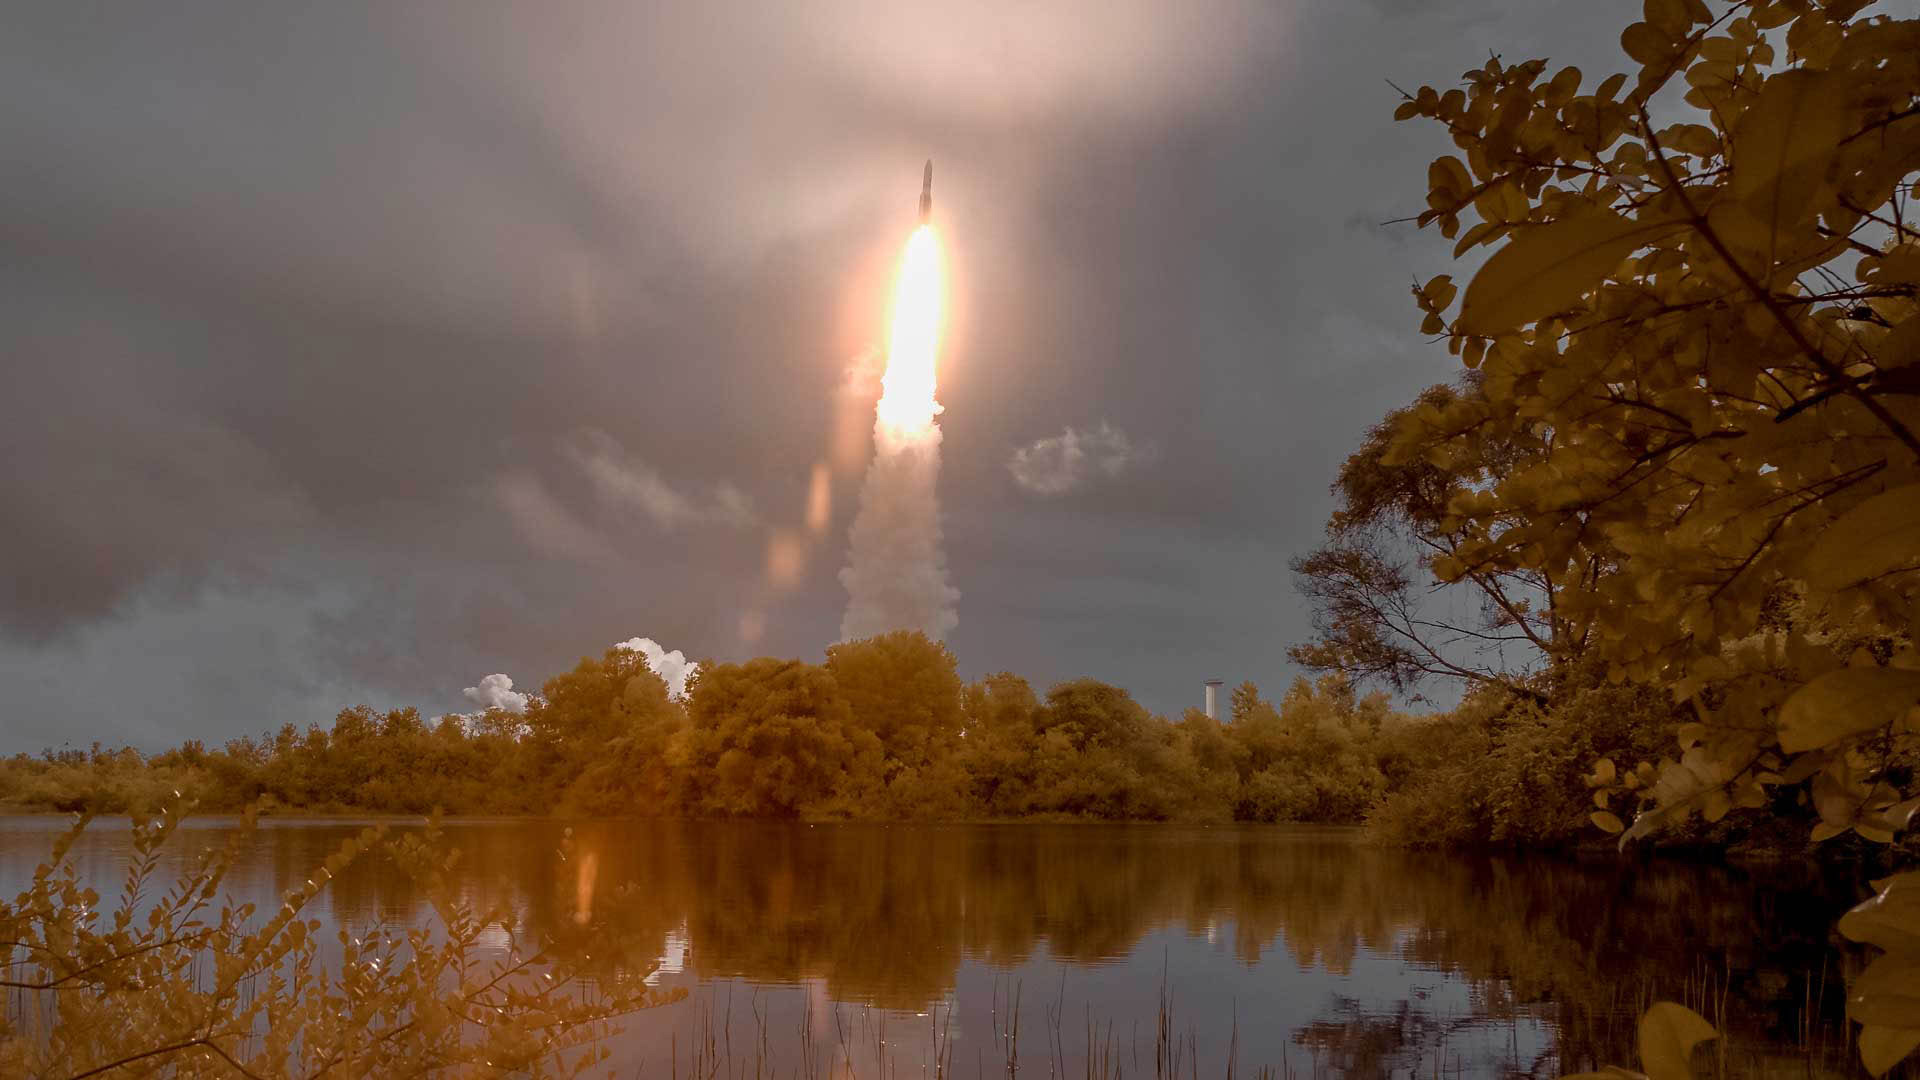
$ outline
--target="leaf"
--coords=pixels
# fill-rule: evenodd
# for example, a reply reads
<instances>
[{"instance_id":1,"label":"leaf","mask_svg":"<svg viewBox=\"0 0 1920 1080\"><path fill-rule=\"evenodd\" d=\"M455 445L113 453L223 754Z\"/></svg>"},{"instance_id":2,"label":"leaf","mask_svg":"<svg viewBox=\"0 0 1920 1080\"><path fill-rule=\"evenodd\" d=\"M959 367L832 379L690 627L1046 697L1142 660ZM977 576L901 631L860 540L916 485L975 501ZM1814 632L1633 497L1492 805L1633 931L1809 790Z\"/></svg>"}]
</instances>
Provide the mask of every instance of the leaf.
<instances>
[{"instance_id":1,"label":"leaf","mask_svg":"<svg viewBox=\"0 0 1920 1080\"><path fill-rule=\"evenodd\" d=\"M1896 1027L1920 1027L1920 961L1909 955L1889 954L1877 957L1848 988L1847 1009L1850 1018L1860 1023Z\"/></svg>"},{"instance_id":2,"label":"leaf","mask_svg":"<svg viewBox=\"0 0 1920 1080\"><path fill-rule=\"evenodd\" d=\"M1838 79L1822 71L1792 70L1769 77L1754 102L1733 127L1730 190L1738 201L1776 236L1810 216L1816 191L1825 183L1827 170L1844 136L1845 102Z\"/></svg>"},{"instance_id":3,"label":"leaf","mask_svg":"<svg viewBox=\"0 0 1920 1080\"><path fill-rule=\"evenodd\" d=\"M1568 66L1561 69L1549 83L1548 101L1560 102L1572 97L1577 91L1581 80L1582 74L1577 67Z\"/></svg>"},{"instance_id":4,"label":"leaf","mask_svg":"<svg viewBox=\"0 0 1920 1080\"><path fill-rule=\"evenodd\" d=\"M1857 669L1848 668L1824 674L1797 690L1780 710L1780 748L1790 754L1817 749L1844 738L1879 728L1900 719L1920 698L1920 673L1891 668Z\"/></svg>"},{"instance_id":5,"label":"leaf","mask_svg":"<svg viewBox=\"0 0 1920 1080\"><path fill-rule=\"evenodd\" d=\"M1511 240L1488 259L1467 287L1457 327L1465 333L1490 336L1510 331L1573 305L1581 296L1602 282L1625 257L1652 240L1683 226L1671 219L1635 220L1601 209L1545 224L1516 230Z\"/></svg>"},{"instance_id":6,"label":"leaf","mask_svg":"<svg viewBox=\"0 0 1920 1080\"><path fill-rule=\"evenodd\" d=\"M1920 870L1899 875L1887 882L1877 895L1850 909L1839 921L1838 928L1843 935L1852 941L1874 945L1893 952L1920 953Z\"/></svg>"},{"instance_id":7,"label":"leaf","mask_svg":"<svg viewBox=\"0 0 1920 1080\"><path fill-rule=\"evenodd\" d=\"M1896 833L1907 830L1915 824L1915 819L1920 816L1920 796L1871 813L1870 820L1877 826Z\"/></svg>"},{"instance_id":8,"label":"leaf","mask_svg":"<svg viewBox=\"0 0 1920 1080\"><path fill-rule=\"evenodd\" d=\"M1642 1066L1652 1080L1692 1080L1689 1058L1694 1047L1700 1042L1718 1037L1715 1028L1696 1012L1673 1002L1659 1002L1650 1007L1640 1020L1638 1038Z\"/></svg>"},{"instance_id":9,"label":"leaf","mask_svg":"<svg viewBox=\"0 0 1920 1080\"><path fill-rule=\"evenodd\" d=\"M1803 573L1809 584L1824 591L1843 588L1905 566L1920 564L1920 483L1882 492L1853 507L1822 532L1804 559ZM1472 285L1467 292L1471 303Z\"/></svg>"},{"instance_id":10,"label":"leaf","mask_svg":"<svg viewBox=\"0 0 1920 1080\"><path fill-rule=\"evenodd\" d=\"M1879 827L1866 822L1858 822L1853 825L1853 831L1863 838L1875 843L1888 844L1892 843L1894 839L1894 833L1890 830Z\"/></svg>"},{"instance_id":11,"label":"leaf","mask_svg":"<svg viewBox=\"0 0 1920 1080\"><path fill-rule=\"evenodd\" d=\"M1874 1077L1883 1075L1920 1046L1920 1028L1897 1028L1880 1025L1864 1025L1858 1035L1862 1063Z\"/></svg>"},{"instance_id":12,"label":"leaf","mask_svg":"<svg viewBox=\"0 0 1920 1080\"><path fill-rule=\"evenodd\" d=\"M1670 38L1648 23L1637 22L1628 26L1621 36L1621 46L1630 57L1644 65L1653 65L1677 50Z\"/></svg>"},{"instance_id":13,"label":"leaf","mask_svg":"<svg viewBox=\"0 0 1920 1080\"><path fill-rule=\"evenodd\" d=\"M1434 160L1429 167L1428 182L1430 189L1452 195L1457 199L1465 196L1473 187L1470 175L1460 159L1450 154Z\"/></svg>"},{"instance_id":14,"label":"leaf","mask_svg":"<svg viewBox=\"0 0 1920 1080\"><path fill-rule=\"evenodd\" d=\"M1646 21L1670 38L1686 34L1691 22L1691 17L1685 0L1645 0L1643 9Z\"/></svg>"},{"instance_id":15,"label":"leaf","mask_svg":"<svg viewBox=\"0 0 1920 1080\"><path fill-rule=\"evenodd\" d=\"M1610 834L1619 834L1625 830L1625 823L1615 814L1608 811L1597 811L1590 815L1590 819L1597 827Z\"/></svg>"}]
</instances>

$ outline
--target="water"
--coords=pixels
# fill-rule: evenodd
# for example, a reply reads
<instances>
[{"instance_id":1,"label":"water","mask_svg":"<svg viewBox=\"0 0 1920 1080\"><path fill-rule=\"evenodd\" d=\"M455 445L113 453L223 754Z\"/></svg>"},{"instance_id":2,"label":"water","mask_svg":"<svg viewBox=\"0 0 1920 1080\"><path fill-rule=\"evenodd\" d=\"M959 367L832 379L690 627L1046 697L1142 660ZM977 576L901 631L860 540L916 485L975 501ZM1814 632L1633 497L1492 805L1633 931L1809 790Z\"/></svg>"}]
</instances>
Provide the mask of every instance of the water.
<instances>
[{"instance_id":1,"label":"water","mask_svg":"<svg viewBox=\"0 0 1920 1080\"><path fill-rule=\"evenodd\" d=\"M1197 1051L1198 1076L1221 1076L1232 1053L1243 1075L1264 1064L1299 1076L1546 1076L1634 1060L1634 1019L1650 999L1686 1000L1723 1026L1724 1075L1843 1075L1842 978L1862 963L1831 931L1835 918L1865 893L1791 869L1741 870L1684 863L1415 854L1368 847L1350 830L1298 827L805 825L594 822L575 826L576 858L561 860L562 825L536 821L459 821L446 824L446 842L464 854L455 874L476 902L505 904L521 933L556 928L583 889L579 866L597 867L584 895L641 942L635 955L658 963L657 985L689 988L689 999L631 1018L614 1044L619 1075L662 1075L697 1043L732 1044L732 1071L752 1074L756 1056L789 1073L806 1026L821 1057L851 1058L859 1075L917 1075L946 1046L958 1075L1005 1075L1009 1030L1018 1016L1020 1075L1082 1074L1090 1050L1135 1075L1151 1075L1163 992L1171 1003L1174 1040ZM269 820L252 837L227 889L269 910L363 822ZM406 926L427 916L420 888L377 856L349 867L307 912L360 934L377 922ZM11 897L42 859L63 818L0 818L0 895ZM113 894L129 847L124 822L99 821L74 851L82 873ZM165 872L233 827L230 819L192 819L173 840Z\"/></svg>"}]
</instances>

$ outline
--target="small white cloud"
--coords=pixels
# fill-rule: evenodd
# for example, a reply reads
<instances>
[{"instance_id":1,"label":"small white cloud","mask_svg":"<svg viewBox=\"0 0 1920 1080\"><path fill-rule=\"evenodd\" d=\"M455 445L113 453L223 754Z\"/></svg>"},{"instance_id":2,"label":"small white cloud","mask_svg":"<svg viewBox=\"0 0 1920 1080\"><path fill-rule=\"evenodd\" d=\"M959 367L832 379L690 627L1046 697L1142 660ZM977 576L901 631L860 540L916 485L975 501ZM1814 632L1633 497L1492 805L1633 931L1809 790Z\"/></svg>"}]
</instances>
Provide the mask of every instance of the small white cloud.
<instances>
[{"instance_id":1,"label":"small white cloud","mask_svg":"<svg viewBox=\"0 0 1920 1080\"><path fill-rule=\"evenodd\" d=\"M568 458L584 473L602 501L619 508L639 511L662 528L673 529L692 524L708 522L744 528L755 520L748 496L730 484L720 483L706 498L695 498L676 488L673 482L658 470L628 455L615 439L601 431L587 429L568 441L565 448Z\"/></svg>"},{"instance_id":2,"label":"small white cloud","mask_svg":"<svg viewBox=\"0 0 1920 1080\"><path fill-rule=\"evenodd\" d=\"M697 669L697 663L688 660L680 650L667 651L652 639L644 637L635 637L615 644L613 648L640 653L645 659L650 669L666 683L669 697L676 700L684 698L689 680Z\"/></svg>"},{"instance_id":3,"label":"small white cloud","mask_svg":"<svg viewBox=\"0 0 1920 1080\"><path fill-rule=\"evenodd\" d=\"M479 681L479 685L465 688L462 692L465 698L486 710L499 709L514 713L524 712L529 700L529 695L512 690L513 680L505 674L497 673L486 676Z\"/></svg>"},{"instance_id":4,"label":"small white cloud","mask_svg":"<svg viewBox=\"0 0 1920 1080\"><path fill-rule=\"evenodd\" d=\"M1098 477L1113 477L1151 456L1150 450L1135 444L1126 433L1103 420L1093 430L1083 431L1068 426L1061 434L1040 439L1013 452L1008 467L1019 487L1030 493L1043 496L1058 496L1077 490Z\"/></svg>"}]
</instances>

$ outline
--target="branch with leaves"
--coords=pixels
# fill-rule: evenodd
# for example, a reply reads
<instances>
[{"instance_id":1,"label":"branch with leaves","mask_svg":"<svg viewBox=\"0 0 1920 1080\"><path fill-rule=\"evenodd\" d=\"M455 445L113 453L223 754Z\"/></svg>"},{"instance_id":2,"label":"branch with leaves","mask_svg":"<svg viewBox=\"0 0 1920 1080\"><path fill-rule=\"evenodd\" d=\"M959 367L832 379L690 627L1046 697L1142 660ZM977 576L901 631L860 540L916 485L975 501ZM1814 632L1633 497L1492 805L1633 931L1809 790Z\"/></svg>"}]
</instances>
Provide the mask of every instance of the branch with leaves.
<instances>
[{"instance_id":1,"label":"branch with leaves","mask_svg":"<svg viewBox=\"0 0 1920 1080\"><path fill-rule=\"evenodd\" d=\"M158 898L146 903L161 851L182 820L178 803L152 819L135 819L129 871L118 908L103 917L97 892L83 884L68 853L89 822L83 818L60 839L25 891L0 907L0 933L10 974L4 983L26 1004L0 1026L0 1074L79 1078L106 1075L230 1075L255 1079L351 1075L469 1076L476 1068L533 1076L573 1075L605 1058L593 1044L619 1016L677 999L644 983L651 968L609 966L606 958L624 955L605 913L581 926L582 940L596 940L603 962L557 941L487 964L482 936L511 918L502 911L476 911L447 884L437 824L421 834L389 839L385 827L371 828L343 843L262 925L251 927L251 905L213 904L254 822L251 812L222 848L203 854ZM425 886L439 925L357 937L341 931L341 969L330 975L316 966L318 921L301 919L301 912L349 863L373 849L385 850Z\"/></svg>"},{"instance_id":2,"label":"branch with leaves","mask_svg":"<svg viewBox=\"0 0 1920 1080\"><path fill-rule=\"evenodd\" d=\"M1472 584L1499 573L1553 582L1554 641L1575 641L1615 679L1665 687L1694 711L1672 756L1619 770L1608 760L1595 768L1595 823L1630 840L1687 820L1770 807L1778 790L1797 790L1818 814L1814 842L1848 832L1887 845L1912 825L1920 799L1920 399L1920 237L1909 224L1920 187L1920 19L1879 13L1869 0L1645 0L1643 18L1625 28L1620 44L1633 65L1583 94L1580 70L1492 59L1453 88L1408 94L1396 115L1441 123L1460 151L1432 163L1421 224L1459 238L1454 255L1498 244L1462 289L1446 274L1414 288L1424 333L1443 336L1473 375L1462 392L1397 415L1379 467L1432 470L1456 483L1431 525L1451 546L1429 562L1439 581ZM1865 1062L1878 1075L1920 1044L1912 999L1881 996L1892 975L1856 986ZM1685 1047L1712 1033L1667 1014L1679 1051L1642 1054L1656 1080L1686 1077ZM1535 451L1489 471L1483 447L1530 441ZM1873 968L1920 976L1890 955ZM1613 798L1638 806L1630 823L1611 810ZM1920 928L1904 907L1903 934Z\"/></svg>"}]
</instances>

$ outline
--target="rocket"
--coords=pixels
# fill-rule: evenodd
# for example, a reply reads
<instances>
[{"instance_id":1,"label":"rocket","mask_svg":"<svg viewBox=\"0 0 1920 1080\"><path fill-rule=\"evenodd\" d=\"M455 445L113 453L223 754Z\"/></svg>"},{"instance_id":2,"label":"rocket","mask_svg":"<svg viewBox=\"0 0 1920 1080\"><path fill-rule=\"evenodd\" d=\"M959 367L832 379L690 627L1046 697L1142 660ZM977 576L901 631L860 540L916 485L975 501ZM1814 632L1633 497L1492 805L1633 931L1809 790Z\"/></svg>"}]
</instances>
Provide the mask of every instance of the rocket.
<instances>
[{"instance_id":1,"label":"rocket","mask_svg":"<svg viewBox=\"0 0 1920 1080\"><path fill-rule=\"evenodd\" d=\"M932 179L932 163L930 159L925 164L922 189L919 202L919 219L922 224L929 223L932 201L931 191Z\"/></svg>"}]
</instances>

